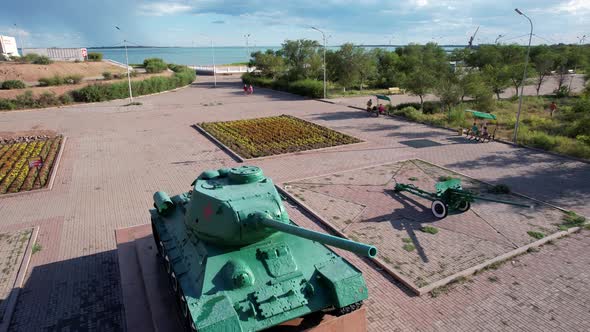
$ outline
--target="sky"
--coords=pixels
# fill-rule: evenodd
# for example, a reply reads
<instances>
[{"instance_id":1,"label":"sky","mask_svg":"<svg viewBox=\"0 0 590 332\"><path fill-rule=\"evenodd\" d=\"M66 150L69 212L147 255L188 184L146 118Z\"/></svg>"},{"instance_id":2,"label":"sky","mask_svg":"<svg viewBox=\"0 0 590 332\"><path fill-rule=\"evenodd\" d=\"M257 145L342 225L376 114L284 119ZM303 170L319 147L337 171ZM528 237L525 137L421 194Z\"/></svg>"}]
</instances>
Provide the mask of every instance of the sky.
<instances>
[{"instance_id":1,"label":"sky","mask_svg":"<svg viewBox=\"0 0 590 332\"><path fill-rule=\"evenodd\" d=\"M317 27L325 32L328 45L339 45L343 43L394 45L434 42L443 45L457 44L464 45L479 26L474 44L493 43L500 34L500 42L526 44L530 27L529 22L513 10L517 7L530 17L534 25L533 44L578 43L578 37L588 35L586 42L590 42L590 0L524 0L518 1L496 0L458 0L454 1L414 0L393 1L369 0L220 0L103 0L99 1L69 0L19 0L5 1L0 5L0 35L16 36L19 47L24 43L25 47L83 47L120 45L124 39L138 45L163 46L208 46L212 40L217 46L245 46L246 44L260 46L277 46L287 39L307 38L321 41L322 35L310 27Z\"/></svg>"}]
</instances>

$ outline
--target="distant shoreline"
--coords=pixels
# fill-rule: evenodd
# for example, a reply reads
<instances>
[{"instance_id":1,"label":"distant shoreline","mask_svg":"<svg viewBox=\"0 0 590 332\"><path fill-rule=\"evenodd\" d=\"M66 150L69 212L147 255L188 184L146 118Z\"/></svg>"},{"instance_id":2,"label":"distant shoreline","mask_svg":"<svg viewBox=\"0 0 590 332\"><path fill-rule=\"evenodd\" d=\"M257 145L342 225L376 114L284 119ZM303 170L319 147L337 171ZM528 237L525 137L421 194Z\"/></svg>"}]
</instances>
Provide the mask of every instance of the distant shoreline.
<instances>
[{"instance_id":1,"label":"distant shoreline","mask_svg":"<svg viewBox=\"0 0 590 332\"><path fill-rule=\"evenodd\" d=\"M134 49L157 48L163 49L170 48L185 48L189 49L194 48L208 48L211 46L194 46L196 47L188 46L127 46L128 49ZM353 45L356 47L372 47L393 48L397 48L406 46L408 45L390 45L376 44L374 45ZM101 46L99 47L86 47L89 49L124 49L124 46ZM456 48L466 47L469 45L439 45L440 47L447 48L451 47ZM282 45L269 45L267 46L250 46L250 48L267 48L265 47L274 48L278 48ZM214 46L217 48L248 48L245 46ZM328 48L336 48L341 47L341 45L327 45Z\"/></svg>"}]
</instances>

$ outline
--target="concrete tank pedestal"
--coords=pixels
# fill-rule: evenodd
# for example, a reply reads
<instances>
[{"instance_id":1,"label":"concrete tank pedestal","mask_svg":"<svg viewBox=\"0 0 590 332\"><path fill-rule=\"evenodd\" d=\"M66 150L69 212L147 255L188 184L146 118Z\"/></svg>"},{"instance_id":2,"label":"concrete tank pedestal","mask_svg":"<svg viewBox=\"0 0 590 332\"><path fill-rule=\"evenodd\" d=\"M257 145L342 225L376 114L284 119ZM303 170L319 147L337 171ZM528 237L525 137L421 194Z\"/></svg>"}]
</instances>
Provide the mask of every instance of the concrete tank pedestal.
<instances>
[{"instance_id":1,"label":"concrete tank pedestal","mask_svg":"<svg viewBox=\"0 0 590 332\"><path fill-rule=\"evenodd\" d=\"M183 329L173 294L168 285L168 279L163 268L158 260L156 247L152 235L150 224L147 224L116 230L115 235L117 243L118 256L127 331L182 331ZM362 308L349 314L338 317L321 313L315 313L286 322L269 330L275 331L352 332L367 331L366 310Z\"/></svg>"}]
</instances>

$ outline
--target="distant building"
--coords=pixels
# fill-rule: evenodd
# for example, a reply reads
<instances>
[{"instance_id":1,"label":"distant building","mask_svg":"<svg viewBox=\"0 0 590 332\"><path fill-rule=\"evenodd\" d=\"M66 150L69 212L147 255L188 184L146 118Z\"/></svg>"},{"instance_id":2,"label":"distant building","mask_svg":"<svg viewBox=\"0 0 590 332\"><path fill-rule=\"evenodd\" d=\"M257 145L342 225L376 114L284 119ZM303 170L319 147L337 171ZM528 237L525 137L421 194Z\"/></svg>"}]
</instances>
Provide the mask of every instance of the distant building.
<instances>
[{"instance_id":1,"label":"distant building","mask_svg":"<svg viewBox=\"0 0 590 332\"><path fill-rule=\"evenodd\" d=\"M23 56L29 54L34 53L40 55L46 56L55 61L74 61L76 60L83 61L87 55L87 48L26 48L22 50Z\"/></svg>"},{"instance_id":2,"label":"distant building","mask_svg":"<svg viewBox=\"0 0 590 332\"><path fill-rule=\"evenodd\" d=\"M0 54L7 56L19 56L18 50L17 48L16 39L13 37L0 35Z\"/></svg>"}]
</instances>

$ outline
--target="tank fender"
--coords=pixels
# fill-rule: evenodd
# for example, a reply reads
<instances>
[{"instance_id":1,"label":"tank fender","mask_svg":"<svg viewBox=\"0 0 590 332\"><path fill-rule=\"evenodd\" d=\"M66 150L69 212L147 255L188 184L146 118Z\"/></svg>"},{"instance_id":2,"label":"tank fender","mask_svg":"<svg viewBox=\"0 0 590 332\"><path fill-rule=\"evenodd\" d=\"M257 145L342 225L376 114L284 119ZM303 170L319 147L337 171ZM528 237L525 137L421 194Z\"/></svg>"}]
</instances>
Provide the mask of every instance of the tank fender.
<instances>
[{"instance_id":1,"label":"tank fender","mask_svg":"<svg viewBox=\"0 0 590 332\"><path fill-rule=\"evenodd\" d=\"M237 331L242 331L239 318L229 298L225 295L216 295L200 300L197 308L191 308L191 313L198 313L195 320L197 323L197 330L201 332L212 332L225 331L230 332Z\"/></svg>"},{"instance_id":2,"label":"tank fender","mask_svg":"<svg viewBox=\"0 0 590 332\"><path fill-rule=\"evenodd\" d=\"M368 289L361 273L355 269L338 257L320 266L316 266L316 271L323 277L322 279L331 291L338 308L340 308L364 300L368 298Z\"/></svg>"}]
</instances>

